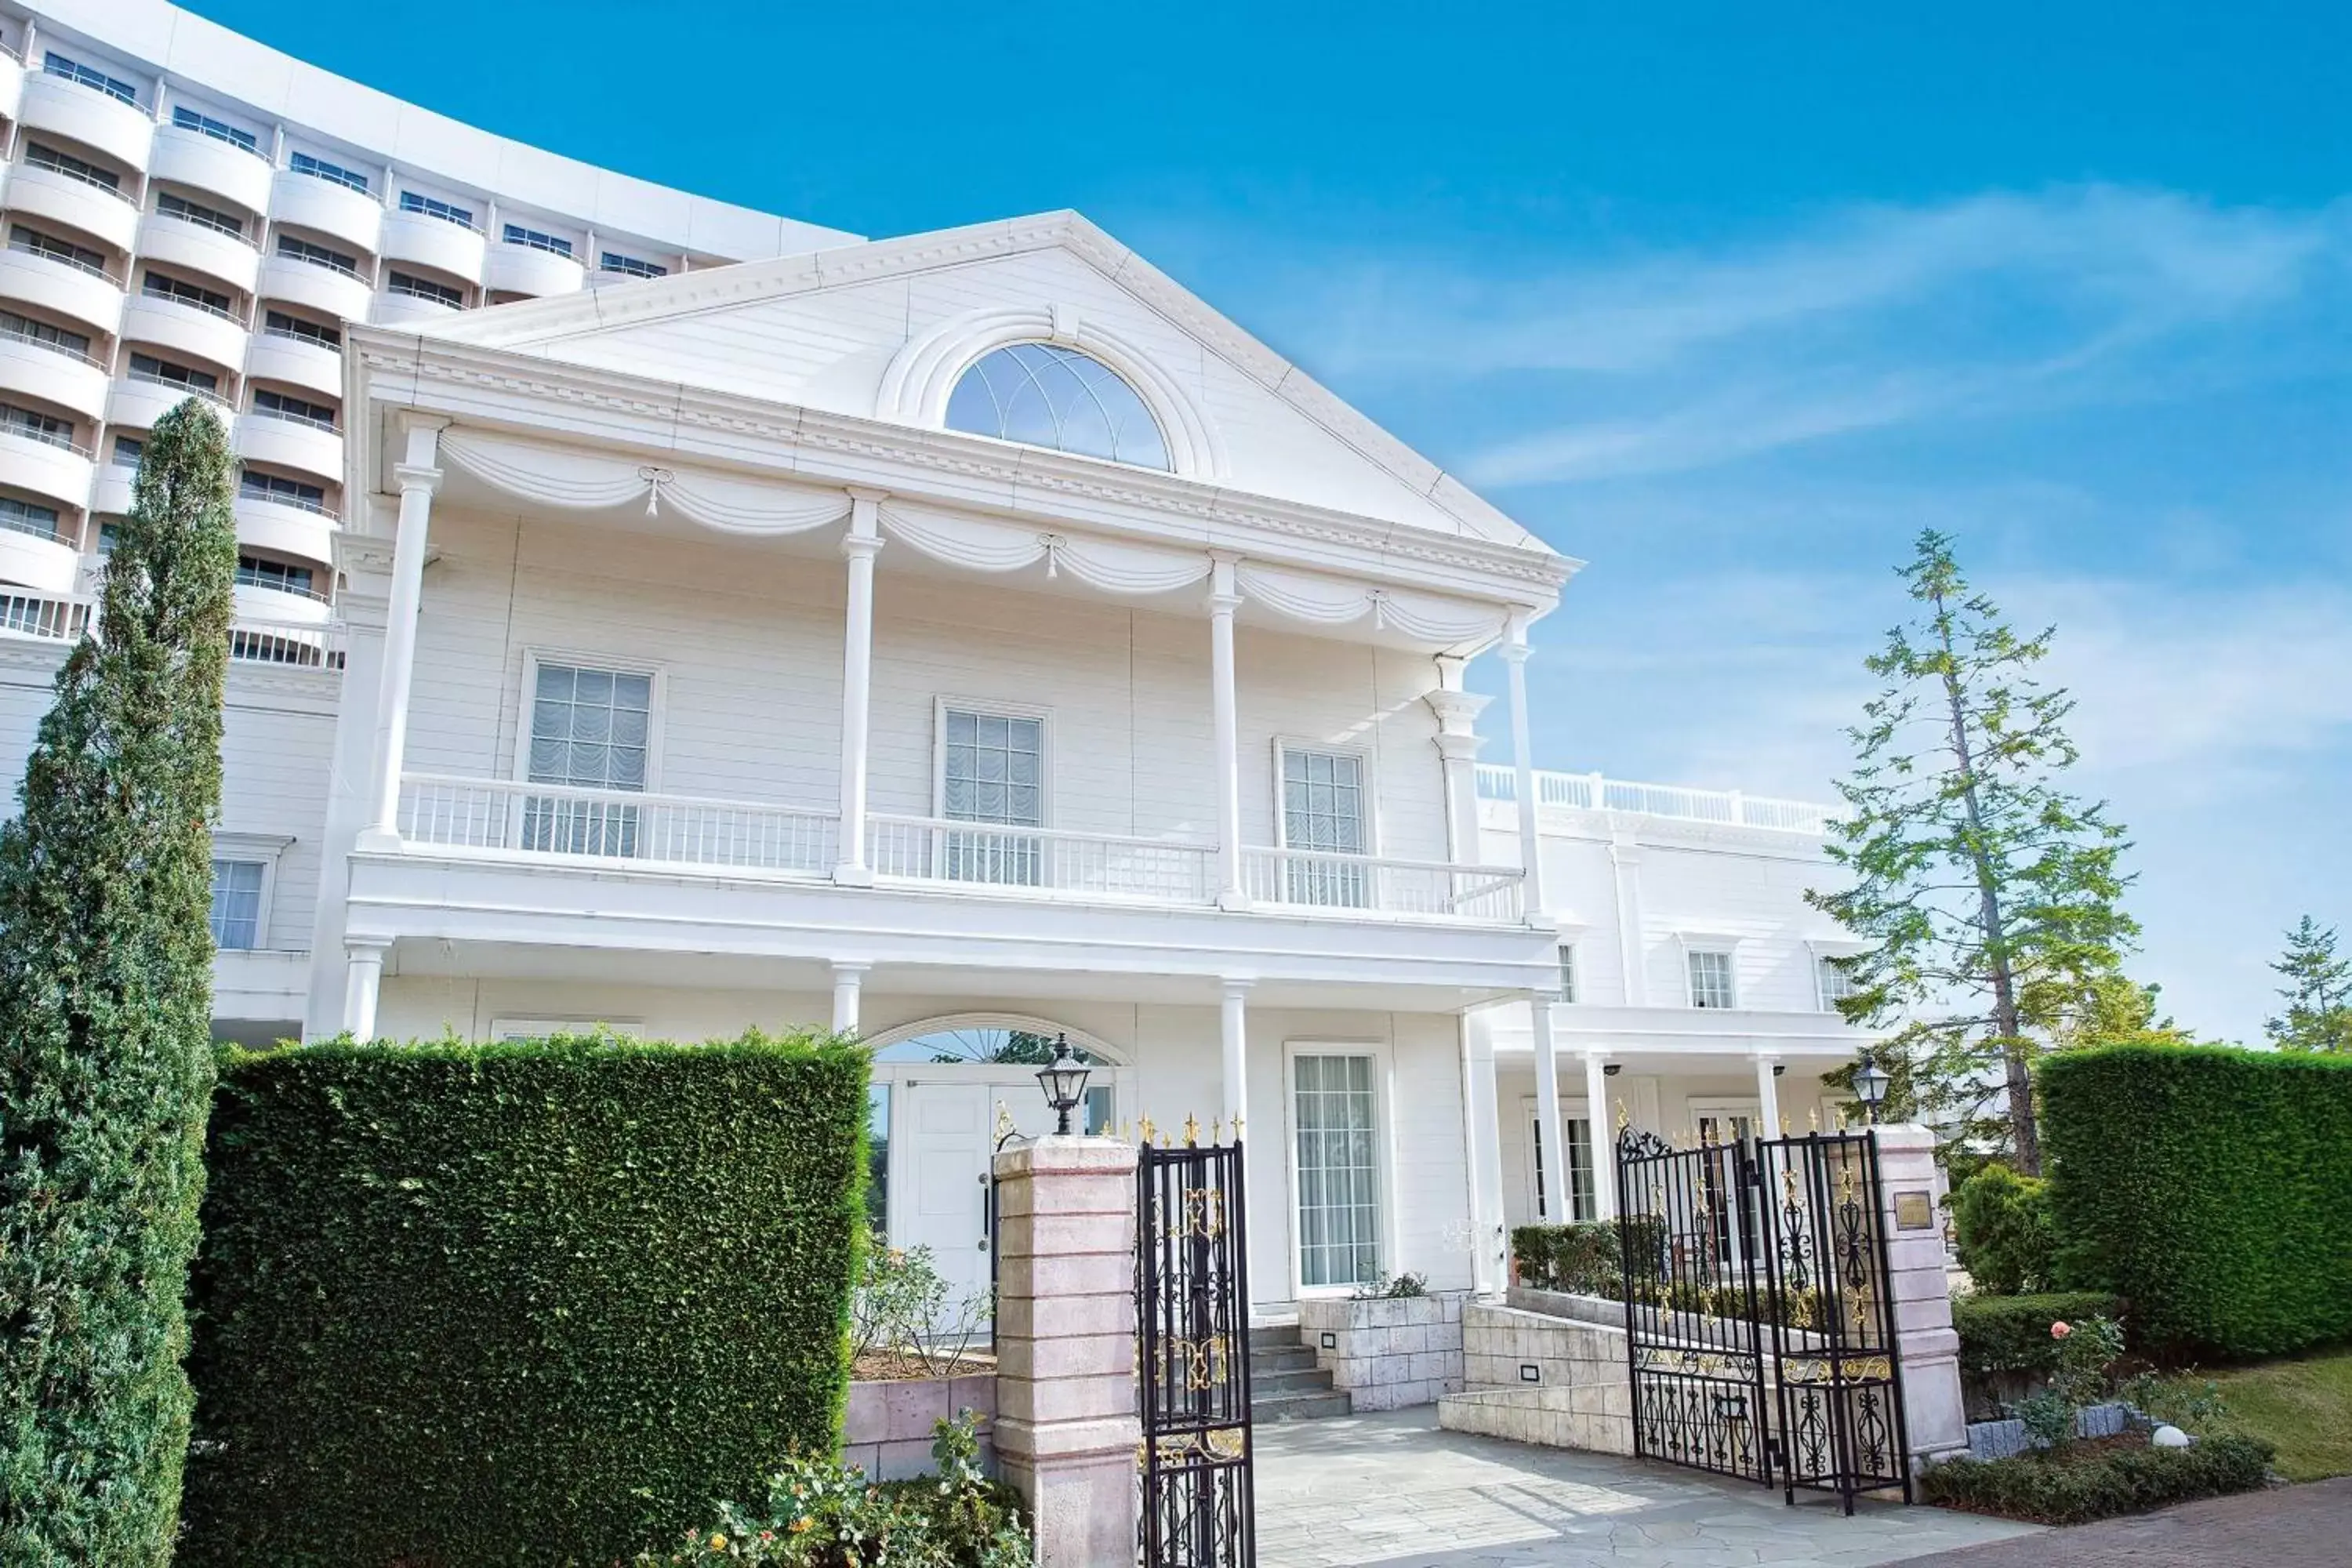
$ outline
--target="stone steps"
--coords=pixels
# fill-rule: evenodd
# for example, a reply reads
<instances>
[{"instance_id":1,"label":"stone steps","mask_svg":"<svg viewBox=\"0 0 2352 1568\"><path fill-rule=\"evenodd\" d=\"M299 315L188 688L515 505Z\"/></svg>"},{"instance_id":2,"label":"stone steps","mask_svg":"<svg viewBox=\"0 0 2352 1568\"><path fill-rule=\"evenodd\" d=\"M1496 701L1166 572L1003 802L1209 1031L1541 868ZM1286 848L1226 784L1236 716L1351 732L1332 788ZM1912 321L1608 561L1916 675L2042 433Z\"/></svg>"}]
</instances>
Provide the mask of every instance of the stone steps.
<instances>
[{"instance_id":1,"label":"stone steps","mask_svg":"<svg viewBox=\"0 0 2352 1568\"><path fill-rule=\"evenodd\" d=\"M1252 1420L1259 1422L1320 1418L1352 1414L1352 1402L1347 1394L1334 1389L1330 1373L1318 1366L1315 1351L1304 1343L1296 1325L1254 1328L1249 1334Z\"/></svg>"}]
</instances>

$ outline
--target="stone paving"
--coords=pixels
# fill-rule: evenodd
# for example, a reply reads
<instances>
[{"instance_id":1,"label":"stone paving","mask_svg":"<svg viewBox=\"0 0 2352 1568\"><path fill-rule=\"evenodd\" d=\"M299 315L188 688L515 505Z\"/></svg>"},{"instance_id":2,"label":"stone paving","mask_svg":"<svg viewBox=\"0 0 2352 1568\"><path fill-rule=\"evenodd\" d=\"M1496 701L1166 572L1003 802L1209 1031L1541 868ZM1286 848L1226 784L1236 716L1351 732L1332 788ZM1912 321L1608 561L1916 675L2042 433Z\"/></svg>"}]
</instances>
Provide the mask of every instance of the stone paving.
<instances>
[{"instance_id":1,"label":"stone paving","mask_svg":"<svg viewBox=\"0 0 2352 1568\"><path fill-rule=\"evenodd\" d=\"M1262 1426L1255 1430L1259 1568L1326 1568L1374 1563L1410 1568L1726 1568L1731 1565L1873 1565L2042 1532L2028 1527L1936 1510L1865 1501L1850 1520L1829 1500L1802 1499L1791 1509L1779 1493L1666 1467L1437 1429L1434 1409L1425 1407L1381 1415Z\"/></svg>"},{"instance_id":2,"label":"stone paving","mask_svg":"<svg viewBox=\"0 0 2352 1568\"><path fill-rule=\"evenodd\" d=\"M2147 1515L2076 1527L2044 1542L2030 1541L1968 1549L1923 1560L1914 1568L2040 1568L2054 1563L2068 1568L2340 1568L2352 1558L2352 1477L2187 1504ZM2045 1544L2063 1548L2053 1552L2036 1550Z\"/></svg>"}]
</instances>

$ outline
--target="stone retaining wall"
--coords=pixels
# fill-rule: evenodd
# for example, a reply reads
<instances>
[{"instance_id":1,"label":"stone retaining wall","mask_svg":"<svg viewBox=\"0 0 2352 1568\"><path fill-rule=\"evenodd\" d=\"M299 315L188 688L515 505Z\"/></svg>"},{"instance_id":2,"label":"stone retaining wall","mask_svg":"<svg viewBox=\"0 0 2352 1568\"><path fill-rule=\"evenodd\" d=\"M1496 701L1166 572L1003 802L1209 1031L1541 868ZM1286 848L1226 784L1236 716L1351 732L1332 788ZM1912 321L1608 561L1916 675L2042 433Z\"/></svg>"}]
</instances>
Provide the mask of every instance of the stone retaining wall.
<instances>
[{"instance_id":1,"label":"stone retaining wall","mask_svg":"<svg viewBox=\"0 0 2352 1568\"><path fill-rule=\"evenodd\" d=\"M1356 1412L1381 1411L1433 1403L1464 1388L1464 1316L1467 1296L1456 1293L1417 1298L1370 1300L1311 1300L1299 1303L1299 1326L1303 1342L1317 1353L1318 1366L1331 1373L1334 1389L1348 1393Z\"/></svg>"},{"instance_id":2,"label":"stone retaining wall","mask_svg":"<svg viewBox=\"0 0 2352 1568\"><path fill-rule=\"evenodd\" d=\"M966 1409L976 1413L983 1463L992 1474L995 1468L992 1435L996 1399L996 1375L992 1368L949 1378L854 1381L848 1385L842 1459L861 1468L870 1480L901 1479L930 1473L935 1424Z\"/></svg>"},{"instance_id":3,"label":"stone retaining wall","mask_svg":"<svg viewBox=\"0 0 2352 1568\"><path fill-rule=\"evenodd\" d=\"M1625 1333L1621 1327L1509 1307L1473 1303L1463 1311L1465 1390L1439 1400L1440 1426L1549 1446L1617 1454L1633 1452L1632 1406Z\"/></svg>"}]
</instances>

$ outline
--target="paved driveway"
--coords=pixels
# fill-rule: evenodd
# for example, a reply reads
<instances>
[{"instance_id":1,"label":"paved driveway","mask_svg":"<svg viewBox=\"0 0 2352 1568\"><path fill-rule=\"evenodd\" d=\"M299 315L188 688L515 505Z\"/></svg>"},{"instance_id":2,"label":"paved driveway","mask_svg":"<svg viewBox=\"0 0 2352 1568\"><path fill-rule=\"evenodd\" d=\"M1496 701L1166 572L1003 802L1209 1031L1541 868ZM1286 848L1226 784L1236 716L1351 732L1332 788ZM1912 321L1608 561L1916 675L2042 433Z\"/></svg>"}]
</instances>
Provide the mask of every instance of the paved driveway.
<instances>
[{"instance_id":1,"label":"paved driveway","mask_svg":"<svg viewBox=\"0 0 2352 1568\"><path fill-rule=\"evenodd\" d=\"M1923 1561L1916 1568L2038 1568L2055 1560L2069 1568L2339 1568L2352 1558L2352 1476L2317 1483L2190 1503L2152 1514L2077 1527L2054 1539L2065 1551L2055 1558L2032 1550L2040 1542L2027 1542L1965 1550Z\"/></svg>"},{"instance_id":2,"label":"paved driveway","mask_svg":"<svg viewBox=\"0 0 2352 1568\"><path fill-rule=\"evenodd\" d=\"M1376 1415L1274 1424L1257 1427L1256 1488L1260 1568L1321 1568L1377 1563L1403 1568L1727 1568L1730 1565L1876 1564L2038 1532L2027 1527L1919 1507L1866 1503L1849 1520L1830 1500L1785 1505L1781 1494L1670 1468L1438 1430L1433 1408Z\"/></svg>"}]
</instances>

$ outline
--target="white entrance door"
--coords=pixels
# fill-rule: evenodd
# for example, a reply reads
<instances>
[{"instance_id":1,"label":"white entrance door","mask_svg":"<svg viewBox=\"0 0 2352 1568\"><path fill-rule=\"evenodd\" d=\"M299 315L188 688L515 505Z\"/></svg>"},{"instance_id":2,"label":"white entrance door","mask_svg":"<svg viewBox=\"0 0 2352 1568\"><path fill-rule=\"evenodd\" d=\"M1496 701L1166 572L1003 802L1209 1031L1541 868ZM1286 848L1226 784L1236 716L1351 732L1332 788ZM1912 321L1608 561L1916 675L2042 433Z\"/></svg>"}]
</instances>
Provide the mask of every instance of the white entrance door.
<instances>
[{"instance_id":1,"label":"white entrance door","mask_svg":"<svg viewBox=\"0 0 2352 1568\"><path fill-rule=\"evenodd\" d=\"M985 1083L914 1083L904 1085L902 1180L892 1195L892 1244L903 1247L928 1247L950 1287L950 1309L969 1294L986 1294L990 1275L987 1204L992 1138L992 1089Z\"/></svg>"}]
</instances>

